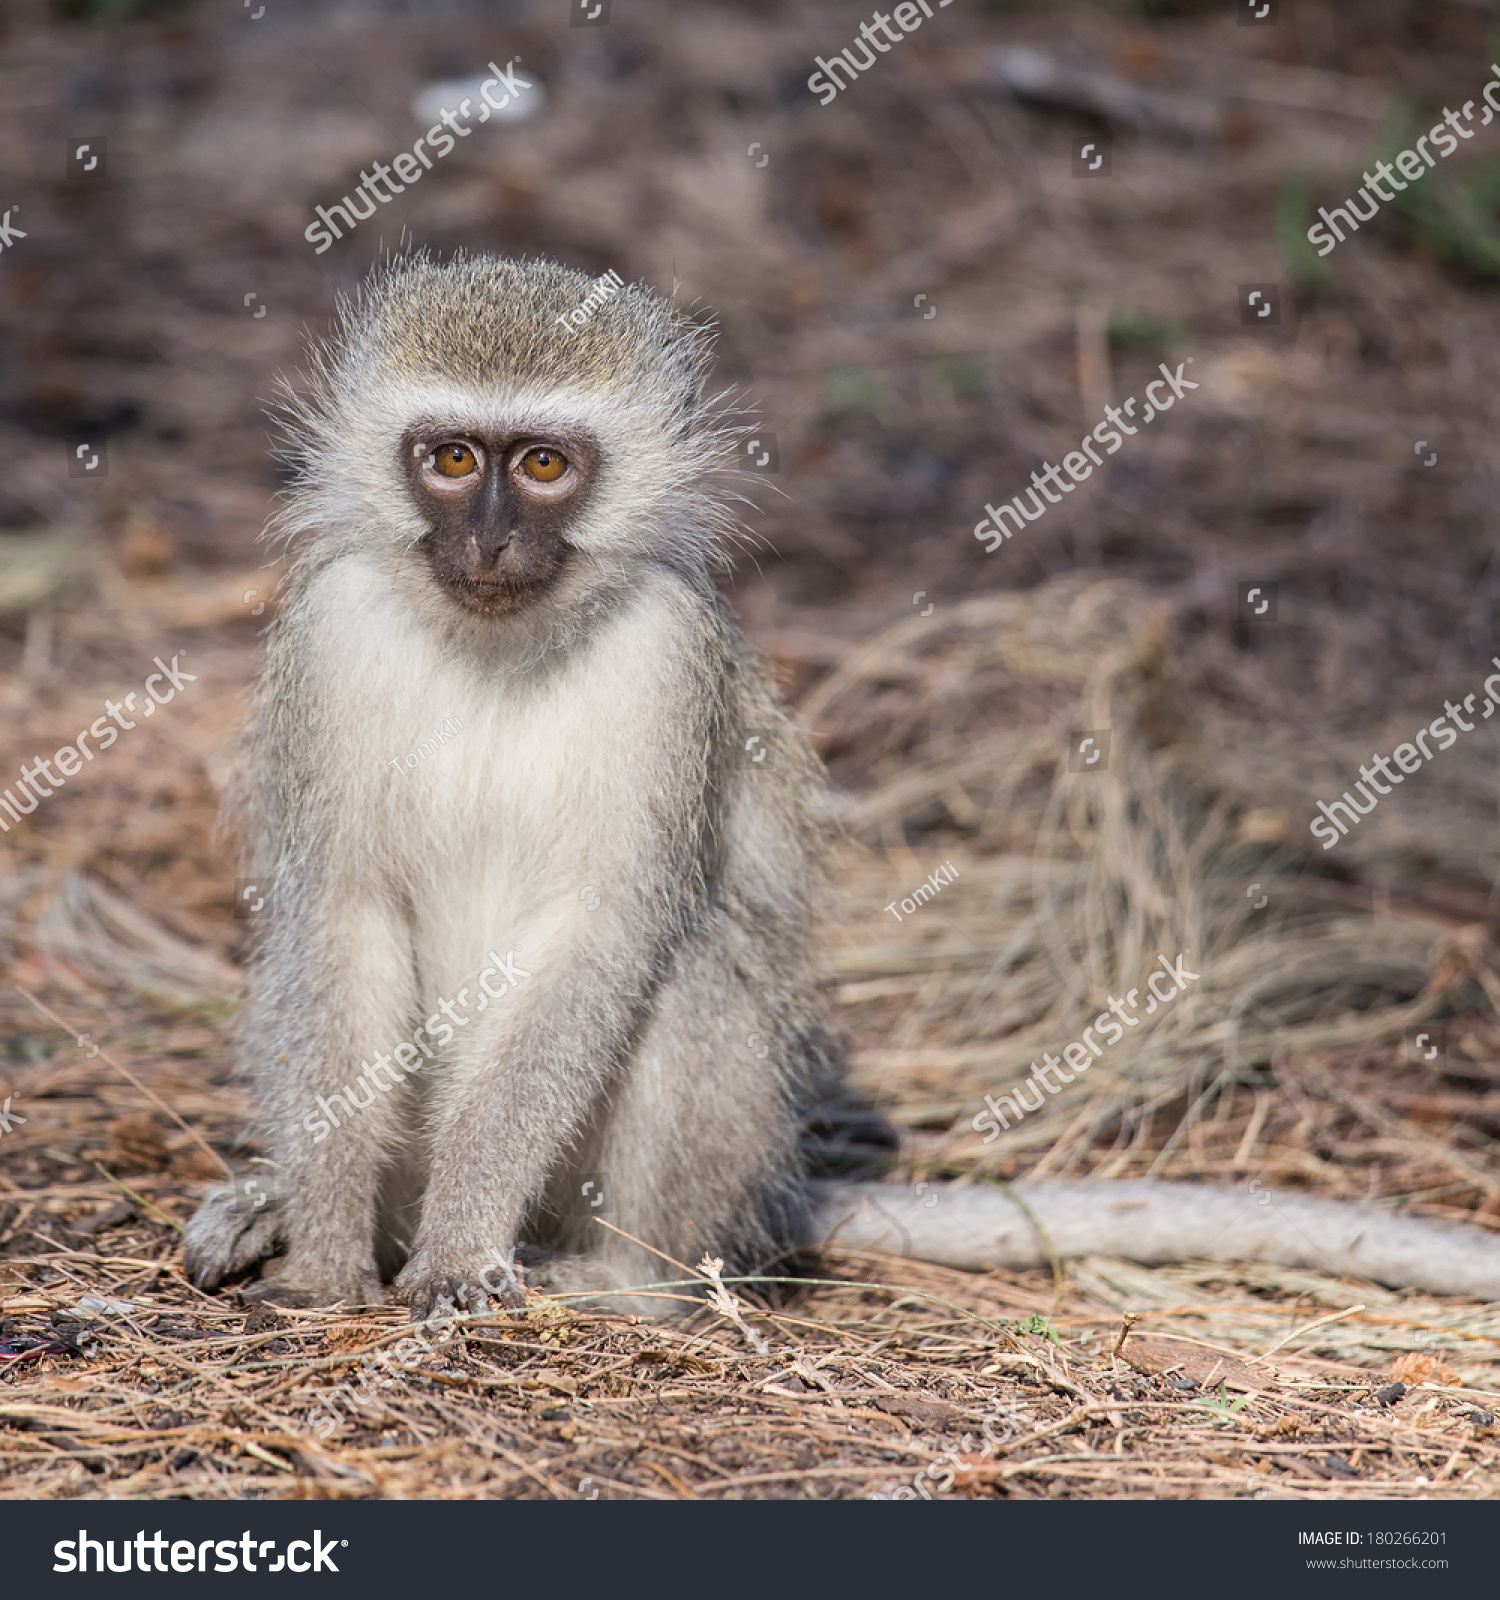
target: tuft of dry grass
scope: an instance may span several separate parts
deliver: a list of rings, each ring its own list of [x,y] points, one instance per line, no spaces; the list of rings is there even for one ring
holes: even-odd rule
[[[1492,801],[1465,788],[1462,759],[1371,822],[1332,876],[1306,829],[1321,789],[1272,747],[1226,764],[1219,730],[1184,692],[1168,648],[1170,616],[1130,582],[1069,575],[1028,593],[987,596],[888,629],[828,676],[806,706],[832,752],[860,748],[872,777],[848,808],[849,842],[840,876],[846,917],[829,931],[827,973],[854,1050],[855,1082],[898,1124],[944,1135],[924,1142],[928,1165],[951,1173],[1114,1176],[1246,1170],[1268,1125],[1299,1094],[1299,1124],[1317,1120],[1308,1102],[1327,1102],[1488,1202],[1500,1184],[1492,1164],[1376,1100],[1363,1084],[1329,1077],[1330,1062],[1403,1069],[1403,1042],[1424,1024],[1461,1017],[1447,1065],[1484,1082],[1499,989],[1490,912],[1471,881],[1427,873],[1421,889],[1373,894],[1359,877],[1401,883],[1411,844],[1439,813],[1450,829],[1482,833]],[[1184,952],[1199,980],[1026,1119],[984,1147],[968,1125],[985,1092],[1012,1090],[1046,1050],[1055,1053],[1157,965]],[[958,878],[903,918],[888,908],[948,859]],[[1107,769],[1070,771],[1069,753],[1085,729],[1109,738]],[[1326,750],[1331,770],[1353,771],[1368,754],[1353,742]],[[1234,1129],[1233,1155],[1203,1165],[1208,1126],[1220,1148]]]

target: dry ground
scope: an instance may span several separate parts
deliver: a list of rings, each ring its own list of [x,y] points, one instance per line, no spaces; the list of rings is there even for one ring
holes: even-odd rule
[[[181,1280],[176,1233],[215,1166],[210,1154],[121,1073],[132,1072],[194,1132],[246,1170],[250,1099],[227,1081],[229,1015],[239,928],[223,914],[204,757],[233,715],[255,642],[240,623],[178,719],[119,749],[95,827],[152,816],[151,796],[172,793],[173,838],[114,831],[94,849],[156,857],[181,886],[202,874],[203,900],[128,902],[59,856],[14,879],[3,1092],[26,1121],[0,1138],[0,1305],[11,1368],[0,1408],[7,1493],[22,1495],[846,1495],[914,1491],[1014,1495],[1487,1495],[1495,1484],[1496,1308],[1389,1291],[1305,1271],[1202,1263],[1152,1270],[1103,1259],[1071,1264],[1062,1284],[1043,1273],[973,1277],[894,1260],[829,1254],[817,1274],[857,1284],[740,1285],[743,1324],[708,1309],[668,1329],[541,1301],[523,1322],[475,1327],[373,1391],[359,1376],[359,1357],[406,1335],[402,1314],[250,1313]],[[922,772],[929,792],[987,798],[936,760],[898,763],[853,803],[828,947],[828,989],[850,1049],[855,1094],[814,1128],[813,1155],[831,1170],[868,1167],[870,1107],[902,1132],[891,1166],[915,1179],[1043,1171],[1198,1178],[1245,1186],[1248,1204],[1284,1185],[1491,1225],[1495,1039],[1491,935],[1435,892],[1373,906],[1275,862],[1265,807],[1191,809],[1186,748],[1148,752],[1119,740],[1110,776],[1030,775],[1036,810],[1084,806],[1069,844],[1023,854],[985,845],[982,818],[952,857],[959,878],[915,918],[916,938],[882,909],[913,873],[911,851],[859,843],[868,823]],[[967,1126],[985,1086],[1006,1087],[1039,1045],[1067,1035],[1094,959],[1087,911],[1101,893],[1119,897],[1116,931],[1153,914],[1151,868],[1192,816],[1203,866],[1157,914],[1205,930],[1202,990],[1130,1059],[986,1149]],[[904,623],[845,670],[853,698],[874,664],[912,696],[945,656],[976,686],[1017,667],[990,640],[1024,638],[1019,608],[1043,625],[1049,604],[1065,607],[1078,634],[1099,586],[1067,578],[1056,589],[976,601],[939,636]],[[133,582],[114,627],[134,616],[190,644],[215,631],[236,590],[157,579]],[[1277,911],[1241,911],[1239,856],[1257,850]],[[1088,831],[1116,827],[1131,873],[1090,888],[1100,854]],[[1446,1049],[1436,1067],[1407,1058],[1412,1023],[1442,1014]],[[1151,692],[1125,633],[1101,693]],[[987,734],[1015,744],[1000,770],[1022,779],[1030,730],[991,719]],[[1359,1307],[1247,1370],[1239,1364],[1325,1316]],[[367,1398],[328,1410],[330,1392],[349,1382]],[[1249,989],[1243,1025],[1227,1035],[1223,1015]],[[1025,796],[1012,796],[1004,827],[1019,829]],[[1141,1318],[1116,1352],[1125,1312]]]
[[[414,88],[520,52],[549,88],[547,114],[472,148],[382,227],[443,247],[537,250],[673,287],[721,318],[724,379],[747,385],[775,425],[783,466],[729,594],[832,768],[846,821],[824,941],[828,997],[849,1048],[851,1095],[810,1130],[821,1166],[961,1183],[1039,1174],[1160,1177],[1341,1196],[1493,1228],[1500,1213],[1500,1018],[1493,727],[1484,723],[1326,855],[1307,839],[1314,803],[1483,680],[1493,653],[1494,220],[1487,195],[1500,140],[1457,157],[1437,211],[1392,210],[1319,269],[1290,244],[1310,200],[1339,201],[1406,105],[1462,105],[1487,78],[1483,12],[1467,5],[1298,6],[1295,27],[1236,30],[1217,6],[954,6],[827,112],[795,99],[806,61],[850,36],[846,7],[640,5],[599,31],[560,28],[548,7],[407,6],[232,27],[208,4],[145,6],[82,21],[31,0],[6,15],[0,155],[33,233],[0,262],[0,325],[17,357],[0,372],[0,776],[63,742],[175,651],[198,682],[0,841],[0,1103],[25,1120],[0,1133],[0,1494],[23,1496],[853,1496],[898,1490],[1004,1496],[1484,1497],[1495,1489],[1496,1309],[1303,1272],[1205,1262],[1155,1270],[1092,1259],[1050,1274],[969,1276],[831,1251],[812,1282],[736,1286],[737,1318],[708,1309],[666,1328],[538,1302],[523,1320],[468,1327],[330,1430],[315,1415],[368,1351],[404,1337],[399,1314],[247,1313],[181,1281],[176,1234],[220,1154],[246,1169],[252,1104],[229,1078],[228,1035],[248,926],[235,918],[235,855],[211,826],[274,582],[252,543],[276,486],[255,401],[379,240],[313,260],[299,230],[363,160],[409,146]],[[1096,484],[990,557],[969,535],[978,507],[1069,447],[1107,399],[1190,356],[1204,385]],[[988,1147],[969,1119],[1163,952],[1187,950],[1202,978],[1177,1010]],[[114,188],[71,189],[51,161],[79,120],[109,131]],[[994,52],[1024,46],[1071,65],[1046,98],[1006,91]],[[1244,333],[1232,311],[1237,283],[1282,283],[1283,326]],[[1109,185],[1071,179],[1069,140],[1107,130],[1117,141]],[[110,476],[93,484],[61,476],[79,432],[109,439]],[[1280,583],[1275,628],[1235,617],[1236,580]],[[958,879],[900,924],[885,908],[950,859]],[[1110,730],[1107,772],[1068,771],[1072,733]],[[756,138],[773,152],[763,172],[739,155]],[[251,290],[272,314],[241,320]]]

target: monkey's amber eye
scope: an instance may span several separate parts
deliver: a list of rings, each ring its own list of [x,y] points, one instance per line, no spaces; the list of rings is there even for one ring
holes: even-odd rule
[[[542,447],[529,450],[522,459],[521,466],[524,473],[532,479],[543,482],[552,482],[561,476],[568,464],[566,458],[559,452],[550,448]]]
[[[440,474],[452,478],[466,477],[478,470],[478,461],[472,449],[460,442],[450,442],[439,446],[432,457],[432,463]]]

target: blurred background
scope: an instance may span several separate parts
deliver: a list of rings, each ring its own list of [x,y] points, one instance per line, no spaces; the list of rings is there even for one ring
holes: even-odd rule
[[[806,80],[872,13],[835,0],[475,0],[5,0],[0,29],[0,206],[14,230],[0,257],[0,788],[177,652],[198,680],[0,838],[0,953],[8,972],[158,1080],[227,1149],[250,1113],[227,1074],[226,1030],[247,938],[231,845],[211,825],[279,575],[256,540],[281,484],[264,410],[334,306],[390,250],[531,253],[649,283],[719,330],[716,385],[760,409],[762,448],[744,463],[750,544],[725,592],[830,765],[845,826],[826,929],[826,977],[855,1087],[814,1126],[813,1156],[836,1169],[882,1160],[912,1174],[1132,1173],[1283,1184],[1488,1221],[1500,1205],[1495,733],[1482,721],[1326,853],[1308,832],[1317,805],[1493,671],[1500,121],[1475,135],[1322,260],[1304,238],[1318,206],[1344,205],[1365,170],[1500,78],[1500,7],[1471,0],[1130,0],[1037,4],[956,0],[823,107]],[[185,1197],[201,1156],[7,987],[1,1084],[34,1109],[0,1154],[12,1181],[83,1182],[100,1152]],[[1198,984],[1035,1115],[985,1146],[970,1119],[1157,963],[1187,950]],[[993,554],[972,529],[1166,364],[1200,385]],[[530,88],[321,255],[304,230],[490,73],[512,61]],[[900,922],[888,909],[951,859],[956,880]],[[1069,761],[1083,738],[1105,733],[1103,766]]]

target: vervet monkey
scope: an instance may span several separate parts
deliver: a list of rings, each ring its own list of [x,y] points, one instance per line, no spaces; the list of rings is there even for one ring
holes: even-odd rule
[[[539,1281],[579,1291],[657,1282],[673,1268],[592,1219],[590,1203],[607,1177],[612,1225],[671,1255],[713,1253],[738,1266],[765,1259],[806,1228],[797,1165],[798,1099],[817,1064],[820,1032],[810,973],[808,891],[817,867],[817,769],[720,600],[713,579],[731,522],[708,480],[734,456],[734,436],[704,399],[707,336],[645,287],[626,288],[575,327],[569,314],[594,290],[590,278],[550,263],[411,257],[379,273],[349,307],[292,425],[301,468],[281,529],[306,536],[271,634],[249,736],[244,804],[255,839],[255,871],[272,885],[272,925],[254,965],[241,1054],[257,1089],[279,1182],[275,1205],[241,1211],[231,1190],[211,1195],[187,1234],[188,1270],[205,1286],[281,1248],[285,1268],[250,1292],[305,1303],[378,1300],[385,1273],[419,1318],[439,1304],[521,1303],[511,1261],[518,1242],[549,1254]],[[474,974],[512,955],[518,978],[492,1003]],[[463,728],[413,767],[403,757],[453,715]],[[437,997],[460,997],[443,1022]]]
[[[714,580],[733,523],[711,482],[733,457],[735,434],[704,396],[708,338],[653,292],[633,285],[576,320],[593,281],[550,262],[409,257],[380,270],[342,317],[291,423],[299,471],[279,530],[301,538],[255,700],[240,800],[274,914],[253,968],[241,1044],[277,1170],[275,1199],[257,1206],[215,1189],[186,1230],[185,1266],[206,1289],[276,1253],[285,1262],[244,1294],[298,1304],[374,1303],[392,1286],[414,1317],[523,1302],[513,1263],[519,1245],[549,1288],[599,1295],[679,1275],[652,1250],[689,1263],[716,1254],[731,1275],[826,1234],[964,1266],[1039,1257],[1036,1222],[1063,1253],[1109,1248],[1155,1260],[1202,1249],[1422,1280],[1432,1249],[1380,1254],[1368,1214],[1309,1201],[1279,1233],[1251,1196],[1218,1196],[1246,1215],[1206,1229],[1200,1192],[1161,1185],[1020,1185],[1025,1212],[1004,1191],[948,1187],[937,1206],[890,1185],[805,1185],[797,1161],[799,1105],[826,1064],[811,968],[809,896],[820,854],[819,772],[718,596]],[[1427,1228],[1462,1237],[1460,1255],[1500,1295],[1500,1247],[1474,1230]],[[641,1296],[629,1308],[668,1313],[682,1301]]]

